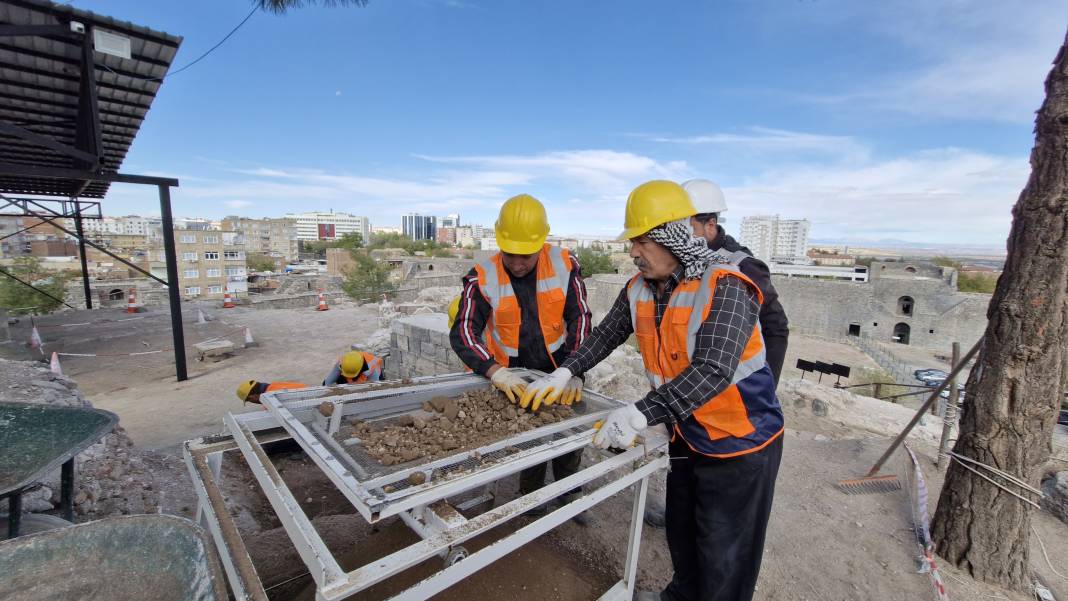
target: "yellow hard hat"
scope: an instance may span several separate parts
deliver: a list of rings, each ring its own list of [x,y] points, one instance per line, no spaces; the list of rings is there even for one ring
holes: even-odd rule
[[[236,393],[239,399],[243,402],[245,402],[248,396],[257,383],[257,381],[253,380],[249,380],[241,383],[238,387]]]
[[[450,303],[448,309],[448,326],[451,330],[455,322],[459,309],[461,298],[460,296],[456,296]]]
[[[358,351],[351,351],[344,354],[340,362],[340,368],[341,374],[347,378],[352,378],[357,376],[363,368],[364,364],[364,356]]]
[[[660,225],[695,215],[696,211],[688,194],[679,184],[665,180],[653,180],[644,183],[635,188],[628,197],[625,213],[625,229],[619,238],[629,240],[637,237]]]
[[[541,251],[550,230],[544,207],[536,198],[526,194],[521,194],[508,199],[502,207],[495,228],[497,243],[502,252],[513,254],[528,255]]]

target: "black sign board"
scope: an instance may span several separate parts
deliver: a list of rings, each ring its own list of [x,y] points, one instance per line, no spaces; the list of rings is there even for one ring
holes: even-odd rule
[[[831,364],[825,363],[821,361],[815,361],[815,370],[825,374],[829,374],[833,373],[831,370]]]
[[[835,363],[832,366],[832,374],[842,377],[849,378],[851,370],[852,369],[848,366]]]
[[[807,372],[813,371],[816,369],[815,364],[809,361],[798,358],[796,365],[797,369]]]

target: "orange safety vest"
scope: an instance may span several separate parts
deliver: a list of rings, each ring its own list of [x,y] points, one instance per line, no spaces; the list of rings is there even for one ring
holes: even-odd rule
[[[308,385],[298,382],[278,381],[280,382],[272,382],[267,385],[265,392],[273,392],[281,390],[298,389],[306,388]]]
[[[489,348],[498,363],[507,367],[511,357],[518,357],[521,327],[521,311],[508,274],[504,266],[501,253],[497,253],[485,261],[476,265],[480,291],[492,308],[491,315],[485,326],[490,333],[486,338]],[[568,251],[545,243],[542,248],[536,268],[536,292],[538,315],[542,334],[550,360],[556,365],[551,355],[565,343],[567,333],[564,321],[564,312],[572,265]]]
[[[725,458],[759,451],[783,432],[783,414],[775,392],[774,378],[767,362],[760,326],[758,321],[754,326],[729,386],[717,395],[709,399],[684,420],[675,424],[673,436],[681,436],[692,450],[712,457]],[[630,281],[627,288],[633,327],[649,380],[654,389],[675,378],[689,366],[698,332],[711,310],[715,287],[720,278],[733,277],[745,282],[755,293],[762,305],[763,296],[758,287],[733,265],[712,264],[701,279],[684,280],[673,290],[658,329],[656,322],[656,301],[650,284],[639,274]]]
[[[381,359],[370,353],[360,351],[365,363],[366,369],[353,378],[342,375],[349,384],[371,382],[376,382],[380,380],[382,372],[383,363]],[[340,370],[341,357],[339,357],[337,361]]]

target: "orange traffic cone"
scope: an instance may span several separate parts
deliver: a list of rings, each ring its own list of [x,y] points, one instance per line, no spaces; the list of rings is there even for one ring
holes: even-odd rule
[[[318,292],[318,304],[317,311],[325,311],[329,310],[326,301],[323,291],[320,289]]]
[[[126,310],[126,313],[137,313],[136,292],[136,288],[130,288],[128,296],[128,302]]]
[[[50,371],[54,374],[59,375],[63,375],[57,353],[53,352],[51,357],[50,366]]]
[[[224,296],[222,308],[236,308],[229,290],[227,285],[224,289]]]

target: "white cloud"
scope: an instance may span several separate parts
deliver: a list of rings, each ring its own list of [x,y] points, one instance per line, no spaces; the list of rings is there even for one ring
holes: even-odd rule
[[[1058,48],[1064,41],[1068,5],[1061,0],[1030,0],[1026,2],[989,2],[985,0],[961,0],[937,2],[890,0],[879,2],[826,1],[819,11],[796,9],[795,15],[823,20],[812,25],[866,32],[871,37],[888,39],[891,45],[880,62],[870,64],[870,77],[850,77],[851,88],[838,92],[798,96],[803,99],[833,105],[835,109],[859,113],[881,110],[938,118],[1030,122],[1043,97],[1043,82]],[[797,27],[797,23],[784,18],[783,27]]]
[[[856,166],[825,165],[769,170],[725,190],[731,210],[727,213],[731,230],[737,231],[742,216],[773,213],[793,218],[809,217],[813,222],[812,237],[898,238],[909,241],[984,244],[1001,244],[1006,239],[1011,221],[1011,209],[1029,174],[1027,158],[1001,157],[956,149],[942,149]]]
[[[231,208],[237,209],[250,207],[254,205],[253,201],[243,200],[229,200],[224,202],[225,205]]]
[[[868,149],[850,136],[825,135],[755,126],[744,129],[744,133],[716,132],[696,135],[678,136],[646,134],[634,134],[634,136],[654,142],[676,144],[687,146],[714,146],[728,152],[766,153],[770,152],[783,153],[812,153],[843,156],[855,159],[868,157]]]

